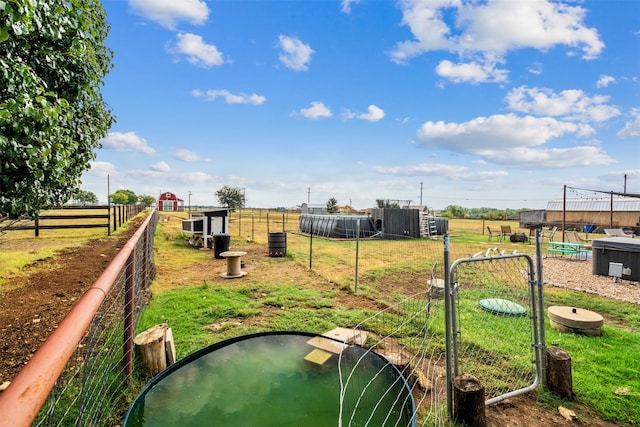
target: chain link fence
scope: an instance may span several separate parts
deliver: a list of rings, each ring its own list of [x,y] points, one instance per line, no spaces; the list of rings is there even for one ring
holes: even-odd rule
[[[452,264],[450,276],[450,302],[452,335],[453,365],[452,378],[465,373],[475,376],[485,388],[485,400],[490,404],[514,395],[530,391],[536,387],[539,381],[540,363],[536,349],[539,343],[537,312],[536,284],[533,259],[527,255],[509,255],[485,256],[477,258],[460,259]]]

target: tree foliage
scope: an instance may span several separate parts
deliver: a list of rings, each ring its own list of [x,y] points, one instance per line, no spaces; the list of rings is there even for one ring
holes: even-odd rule
[[[384,208],[400,208],[399,204],[396,202],[392,202],[388,200],[382,199],[376,199],[376,207],[381,209]]]
[[[465,215],[466,211],[463,207],[456,205],[448,205],[444,210],[441,215],[444,217],[457,218],[463,218]]]
[[[133,191],[125,189],[121,189],[109,195],[111,203],[118,204],[138,204],[138,197]]]
[[[89,205],[93,205],[98,204],[98,197],[92,192],[80,189],[77,189],[72,196],[72,200],[84,206]]]
[[[99,140],[105,136],[114,119],[100,92],[104,77],[110,69],[112,53],[105,45],[108,29],[103,8],[98,0],[0,0],[0,213],[14,217],[24,215],[35,216],[42,208],[60,205],[68,201],[79,186],[81,174],[90,167],[89,162],[95,158],[94,149],[99,148]]]
[[[503,210],[488,207],[472,208],[466,208],[456,205],[450,205],[440,212],[443,217],[458,218],[478,218],[494,220],[500,220],[508,218],[511,215],[516,214],[520,211],[530,209],[522,208],[516,210],[507,208],[508,209]]]
[[[328,213],[332,214],[337,212],[338,210],[338,203],[336,198],[332,197],[326,202],[326,208]]]
[[[155,205],[156,201],[156,200],[153,196],[147,195],[142,195],[138,196],[138,202],[143,205],[149,207]]]
[[[215,196],[221,206],[227,207],[232,209],[244,207],[245,203],[245,198],[243,190],[239,188],[227,186],[226,185],[221,188],[215,192]]]

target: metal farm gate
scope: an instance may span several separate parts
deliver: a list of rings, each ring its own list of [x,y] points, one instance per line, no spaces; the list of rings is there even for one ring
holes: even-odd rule
[[[541,359],[541,350],[545,335],[539,324],[543,320],[541,280],[536,280],[533,258],[525,254],[472,257],[455,261],[449,270],[446,296],[448,340],[451,352],[448,374],[448,401],[451,402],[451,383],[454,378],[462,374],[470,374],[477,378],[484,387],[486,404],[491,404],[519,394],[526,393],[535,389],[543,377]]]

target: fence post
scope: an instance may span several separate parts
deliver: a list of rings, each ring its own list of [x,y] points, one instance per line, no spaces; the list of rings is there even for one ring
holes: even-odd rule
[[[310,240],[309,238],[310,243],[309,252],[309,269],[312,270],[312,262],[313,242],[313,224],[314,220],[315,219],[311,218],[310,235]]]
[[[536,307],[538,311],[538,318],[539,342],[535,344],[537,346],[539,369],[541,380],[544,386],[547,386],[546,371],[546,339],[545,328],[544,305],[544,292],[543,288],[544,282],[543,278],[542,245],[542,233],[541,226],[536,227],[536,248],[537,280],[536,285],[538,293]]]
[[[144,237],[143,246],[142,273],[141,271],[142,277],[141,289],[147,289],[150,281],[149,274],[149,262],[150,258],[149,253],[150,244],[149,246],[150,236],[150,231],[151,227],[147,226]]]
[[[358,288],[358,284],[359,262],[359,245],[360,223],[361,219],[357,219],[356,226],[356,249],[355,270],[355,278],[354,282],[355,284],[354,289],[354,293],[357,294]]]
[[[38,237],[39,235],[39,217],[36,217],[35,220],[35,237]]]
[[[452,370],[452,348],[451,350],[453,336],[452,325],[452,316],[453,296],[451,292],[451,282],[450,261],[449,257],[450,253],[450,243],[448,234],[446,232],[443,238],[444,250],[444,277],[445,281],[444,285],[445,299],[445,337],[446,387],[447,409],[449,417],[453,417],[453,394],[452,383],[453,379]]]
[[[124,356],[124,368],[128,384],[132,380],[133,367],[134,330],[135,295],[136,251],[136,247],[134,247],[127,261],[124,287],[125,285],[124,322],[124,346],[123,350]]]

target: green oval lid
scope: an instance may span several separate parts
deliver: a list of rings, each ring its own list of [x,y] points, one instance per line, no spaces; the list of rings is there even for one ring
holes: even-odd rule
[[[503,299],[495,298],[489,299],[484,299],[480,301],[481,308],[489,312],[496,314],[516,316],[521,316],[526,315],[526,309],[521,305],[515,302]]]

